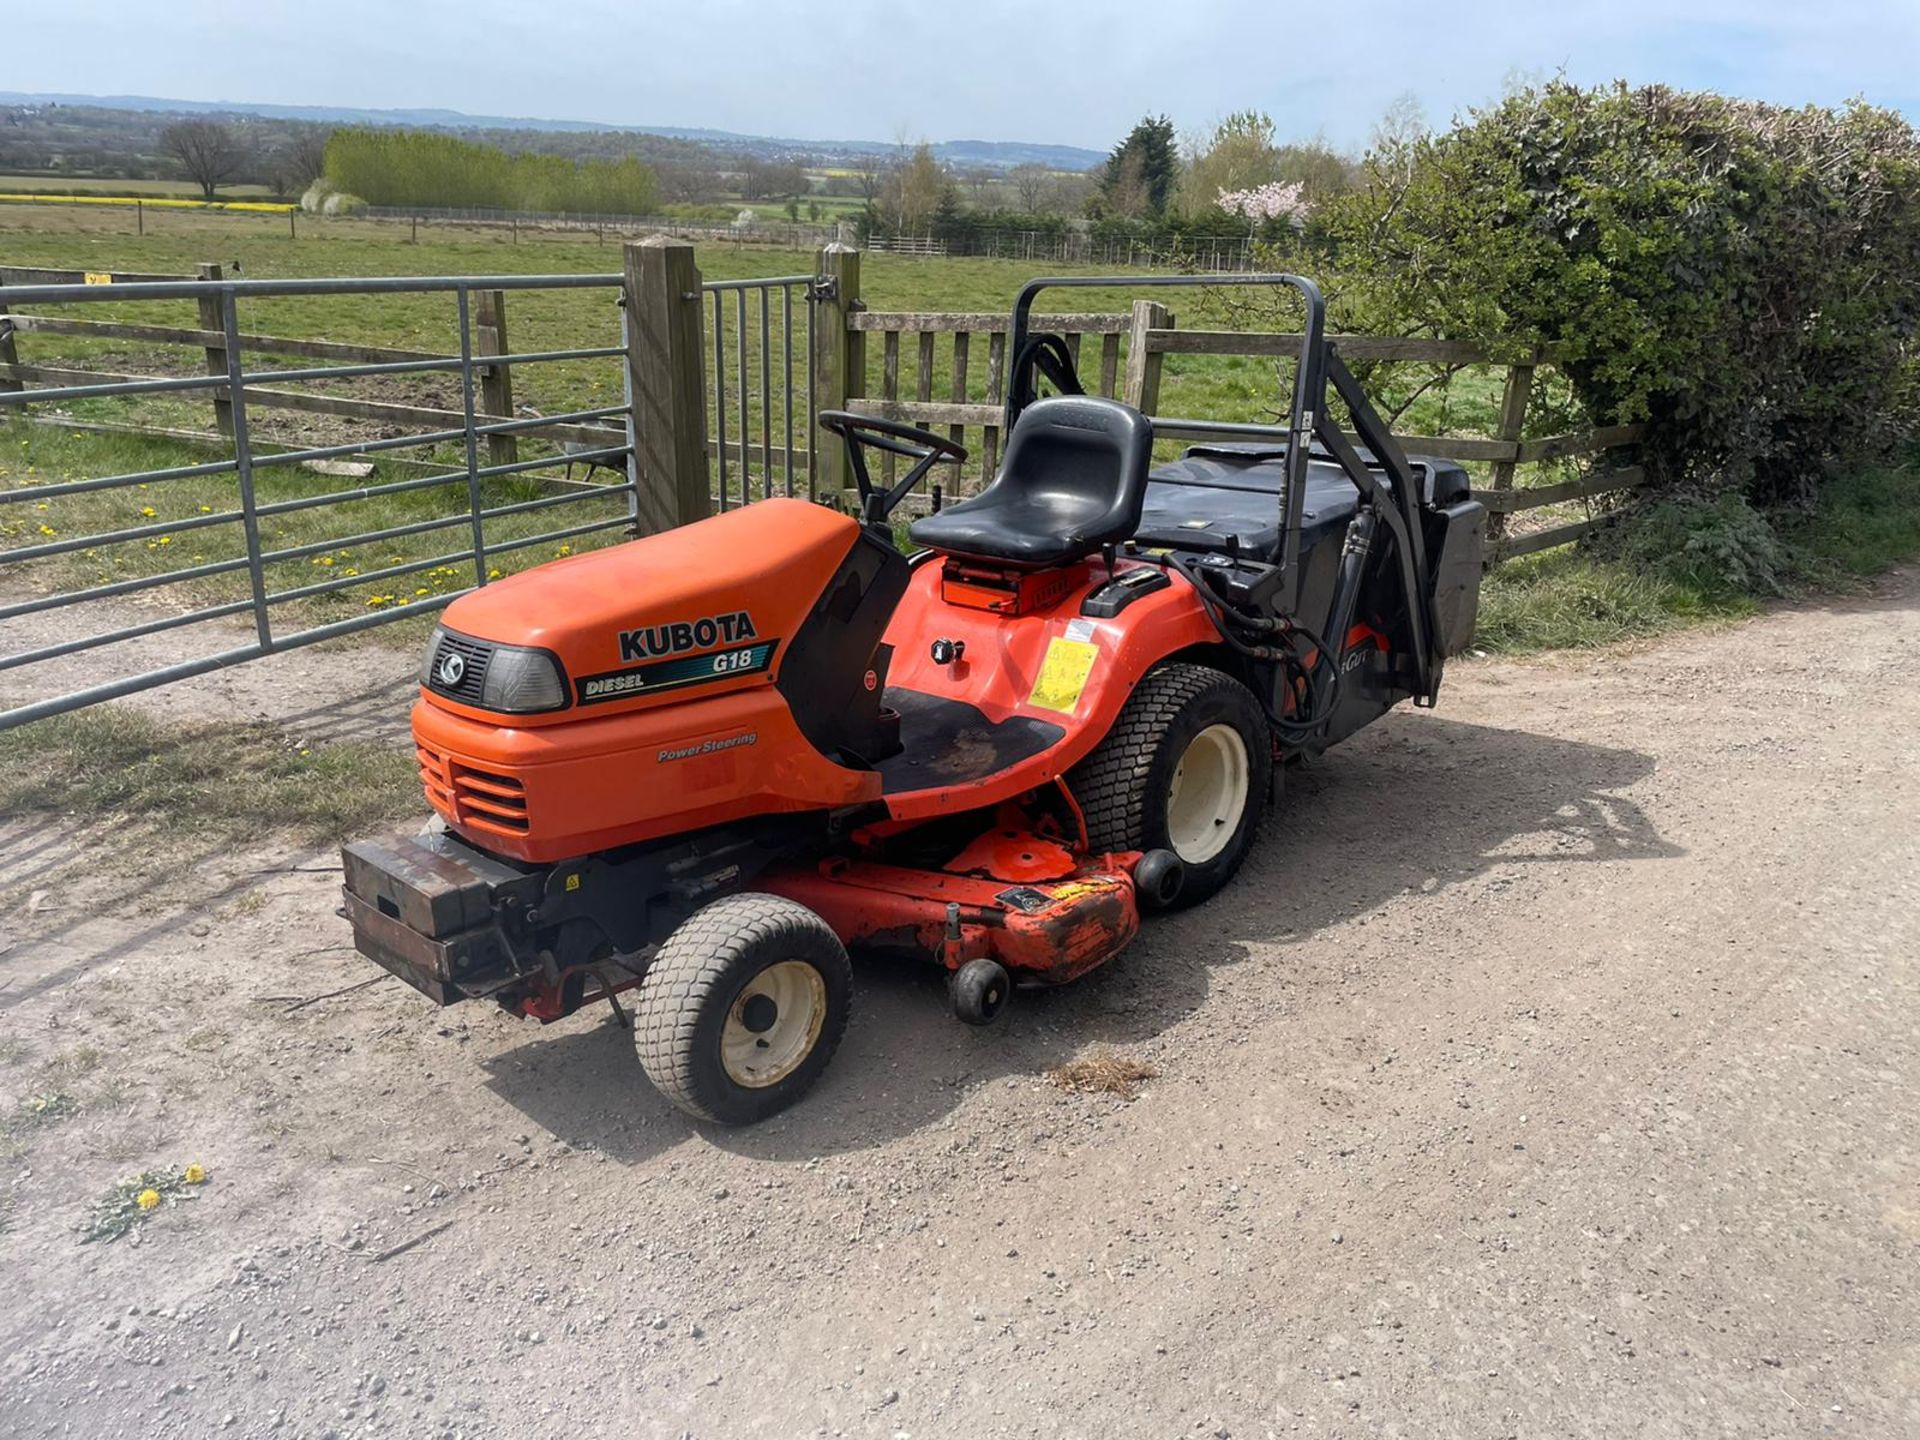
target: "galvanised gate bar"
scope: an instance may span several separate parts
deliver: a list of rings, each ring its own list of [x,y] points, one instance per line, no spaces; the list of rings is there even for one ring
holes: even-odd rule
[[[0,675],[217,621],[251,616],[253,635],[246,643],[143,668],[138,647],[114,678],[0,710],[2,729],[437,609],[486,582],[500,556],[617,531],[638,534],[766,494],[813,493],[806,436],[811,424],[813,276],[700,284],[687,246],[652,256],[666,284],[647,288],[633,263],[624,274],[181,281],[0,286],[5,309],[159,300],[189,302],[220,327],[195,333],[103,324],[92,329],[205,339],[210,359],[224,352],[224,369],[204,375],[101,378],[16,365],[9,372],[58,380],[52,386],[0,390],[0,414],[114,397],[209,395],[231,442],[231,456],[210,461],[0,489],[0,518],[75,496],[138,490],[182,479],[232,476],[232,500],[204,512],[0,549],[0,625],[102,601],[114,601],[244,573],[246,596],[185,607],[72,637],[68,626],[0,654]],[[265,298],[447,295],[459,342],[454,355],[282,369],[248,369],[242,359],[251,338],[240,325],[244,303]],[[452,376],[461,392],[457,423],[411,433],[287,448],[255,441],[254,412],[263,407],[430,418],[434,412],[261,388],[274,385],[420,375]],[[483,354],[475,341],[485,301],[511,291],[596,290],[619,305],[621,344]],[[14,580],[36,562],[222,529],[239,528],[245,553],[38,595]],[[515,369],[578,361],[618,361],[623,403],[503,417],[484,413],[486,377]],[[443,491],[460,499],[429,518],[271,548],[262,539],[263,520],[387,497]],[[434,447],[453,447],[462,457],[414,477],[281,498],[261,495],[261,477],[304,465]],[[471,571],[471,583],[345,619],[288,627],[281,606],[449,568]],[[416,536],[445,534],[445,550],[295,585],[275,585],[271,567]],[[714,312],[712,394],[636,393],[687,389],[688,364],[658,365],[663,332],[675,325],[701,349],[700,323],[710,294]],[[527,534],[489,536],[487,522],[597,503],[600,514]],[[518,475],[547,493],[490,503],[486,483]],[[556,440],[561,453],[518,459],[500,437]],[[635,414],[656,429],[692,429],[635,447]],[[83,330],[70,322],[18,315],[19,330]],[[367,348],[306,341],[305,350],[322,355]],[[806,389],[796,390],[795,343],[805,346]],[[702,443],[709,403],[718,426],[717,443]],[[717,462],[717,497],[706,466],[709,448]],[[619,482],[593,483],[602,468]]]

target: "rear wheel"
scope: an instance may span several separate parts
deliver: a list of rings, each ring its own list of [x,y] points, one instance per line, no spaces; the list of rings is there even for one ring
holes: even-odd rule
[[[1084,816],[1094,850],[1170,850],[1185,866],[1185,879],[1171,903],[1180,907],[1209,898],[1234,875],[1250,849],[1271,775],[1271,747],[1266,720],[1253,694],[1232,676],[1207,667],[1176,662],[1151,671],[1141,682],[1106,738],[1067,778]]]
[[[674,931],[650,962],[638,991],[634,1030],[640,1061],[650,1080],[680,1109],[698,1118],[729,1124],[753,1123],[786,1107],[806,1092],[825,1069],[844,1032],[851,1009],[852,971],[845,949],[823,919],[797,902],[766,894],[746,893],[723,898],[703,908]]]

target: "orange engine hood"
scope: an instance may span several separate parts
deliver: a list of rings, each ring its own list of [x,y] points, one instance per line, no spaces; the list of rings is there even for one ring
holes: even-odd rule
[[[859,528],[855,520],[804,500],[768,499],[679,529],[540,566],[464,596],[447,607],[442,623],[449,629],[481,640],[547,649],[561,660],[574,697],[569,710],[519,718],[518,723],[542,724],[572,719],[583,707],[601,715],[691,696],[676,687],[675,673],[700,669],[708,682],[697,687],[699,696],[769,683],[778,673],[785,649],[855,543]],[[461,714],[486,715],[429,691],[428,701]],[[726,667],[738,663],[743,673],[729,676]]]

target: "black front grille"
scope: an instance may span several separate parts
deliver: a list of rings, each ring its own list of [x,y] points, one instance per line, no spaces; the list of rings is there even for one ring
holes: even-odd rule
[[[444,631],[434,653],[428,676],[428,686],[431,690],[470,705],[480,705],[486,671],[493,652],[492,645]],[[449,680],[449,657],[458,657],[451,669],[458,672],[456,678]]]

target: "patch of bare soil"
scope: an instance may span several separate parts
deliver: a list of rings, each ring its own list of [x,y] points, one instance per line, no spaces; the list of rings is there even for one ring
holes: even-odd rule
[[[1803,607],[1626,653],[1456,667],[1437,713],[1400,712],[1290,779],[1246,872],[1215,902],[1154,921],[1121,960],[1061,992],[1020,995],[992,1029],[956,1024],[933,974],[864,964],[849,1039],[816,1093],[770,1124],[735,1132],[690,1124],[643,1084],[628,1035],[598,1012],[545,1029],[473,1003],[439,1012],[347,950],[331,854],[278,846],[133,848],[98,818],[15,814],[0,824],[1,959],[0,1426],[9,1435],[915,1436],[1896,1436],[1920,1434],[1920,755],[1920,583],[1908,574],[1862,600]],[[368,651],[291,655],[148,697],[171,714],[227,711],[404,740],[406,656]],[[80,1229],[119,1182],[197,1165],[119,1239],[82,1245]],[[1059,1089],[1044,1076],[1102,1049],[1159,1072],[1134,1098]]]

